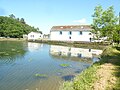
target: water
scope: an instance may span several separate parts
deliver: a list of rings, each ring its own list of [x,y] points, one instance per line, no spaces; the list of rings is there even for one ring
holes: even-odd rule
[[[103,52],[101,50],[91,49],[78,48],[62,46],[52,45],[42,44],[38,43],[24,42],[19,42],[11,41],[13,42],[7,41],[1,41],[0,44],[0,90],[58,90],[60,85],[61,84],[65,81],[68,81],[73,80],[74,77],[90,66],[94,62],[98,60],[97,56]],[[63,64],[67,66],[62,66]]]

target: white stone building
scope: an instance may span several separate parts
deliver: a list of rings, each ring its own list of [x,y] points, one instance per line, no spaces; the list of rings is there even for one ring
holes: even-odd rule
[[[90,42],[93,37],[93,36],[90,31],[92,30],[91,26],[89,25],[70,25],[68,26],[53,26],[50,31],[50,39],[54,41],[81,41]]]
[[[41,33],[35,32],[30,32],[28,35],[28,40],[32,40],[41,39],[43,38],[43,35]]]

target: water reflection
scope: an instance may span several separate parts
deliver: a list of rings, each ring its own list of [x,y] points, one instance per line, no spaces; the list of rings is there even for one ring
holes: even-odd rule
[[[96,57],[98,57],[98,54],[99,56],[102,52],[102,50],[95,49],[91,49],[79,48],[72,47],[60,46],[52,45],[50,48],[50,53],[52,57],[57,58],[65,58],[63,59],[68,58],[66,59],[71,58],[71,60],[76,60],[85,59],[83,60],[88,59],[92,59]]]
[[[11,63],[18,59],[19,58],[23,58],[26,52],[27,52],[26,47],[26,43],[25,42],[21,42],[7,41],[0,41],[0,64],[4,63],[3,64]]]
[[[34,52],[34,51],[39,49],[43,47],[43,44],[37,43],[28,42],[28,49],[30,52]]]
[[[63,76],[62,79],[66,81],[70,81],[74,79],[75,75],[65,75],[67,76]]]

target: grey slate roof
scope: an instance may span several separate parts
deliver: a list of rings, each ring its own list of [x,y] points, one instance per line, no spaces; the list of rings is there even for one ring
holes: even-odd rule
[[[89,25],[69,25],[65,26],[53,26],[51,29],[51,31],[88,31],[92,30],[91,26]]]

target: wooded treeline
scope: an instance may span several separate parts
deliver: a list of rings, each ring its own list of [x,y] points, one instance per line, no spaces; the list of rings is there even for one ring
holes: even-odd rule
[[[40,31],[39,32],[39,28],[36,28],[29,25],[25,22],[24,18],[17,18],[12,14],[10,15],[8,16],[10,17],[4,16],[0,16],[0,37],[4,37],[17,38],[22,38],[23,36],[23,34],[27,34],[32,31],[37,32],[43,33]]]

